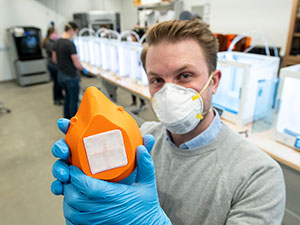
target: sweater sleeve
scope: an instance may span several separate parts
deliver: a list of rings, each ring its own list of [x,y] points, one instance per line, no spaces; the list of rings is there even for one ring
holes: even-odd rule
[[[276,225],[280,225],[282,222],[285,206],[285,185],[281,167],[273,160],[266,163],[263,163],[258,167],[252,171],[252,173],[244,176],[239,181],[239,185],[234,191],[231,208],[227,217],[226,225],[254,225],[252,224],[261,225],[269,224]]]

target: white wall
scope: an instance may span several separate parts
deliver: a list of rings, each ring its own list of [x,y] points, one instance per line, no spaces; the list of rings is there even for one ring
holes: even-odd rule
[[[73,19],[73,13],[78,12],[85,12],[91,10],[91,4],[90,0],[44,0],[44,1],[52,3],[57,8],[53,8],[47,7],[47,9],[52,11],[56,14],[56,18],[54,20],[58,29],[59,33],[63,33],[64,27],[67,21],[72,21]]]
[[[293,0],[219,0],[184,0],[184,8],[189,11],[193,5],[199,5],[209,3],[210,5],[210,29],[216,33],[236,33],[243,34],[251,31],[255,31],[263,34],[270,44],[281,48],[281,54],[283,56],[288,35],[289,26]],[[263,42],[259,40],[258,44],[263,44]]]
[[[132,0],[121,0],[122,4],[121,25],[123,30],[132,30],[137,23],[138,19],[137,14],[137,8],[132,4]]]
[[[122,8],[122,0],[91,0],[92,5],[91,9],[94,10],[113,10],[117,12],[121,12]]]

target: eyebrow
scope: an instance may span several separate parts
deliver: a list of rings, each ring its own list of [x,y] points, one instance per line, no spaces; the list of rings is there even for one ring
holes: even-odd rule
[[[156,76],[160,77],[160,75],[154,72],[150,71],[146,73],[148,74],[146,75]]]
[[[191,64],[186,64],[184,65],[180,68],[175,71],[175,73],[179,73],[186,69],[186,68],[191,67],[195,67]]]
[[[173,72],[175,73],[179,73],[183,71],[187,68],[190,67],[195,67],[191,64],[186,64],[184,65],[178,69]],[[156,76],[160,77],[160,75],[159,74],[154,72],[150,70],[147,74],[152,76]]]

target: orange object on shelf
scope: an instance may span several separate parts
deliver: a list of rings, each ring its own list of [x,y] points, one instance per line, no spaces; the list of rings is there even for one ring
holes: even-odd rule
[[[225,35],[216,33],[213,35],[215,35],[217,39],[219,44],[219,48],[218,50],[219,52],[223,51],[227,51],[229,45],[228,44],[228,37]]]
[[[217,37],[219,45],[219,52],[223,51],[227,51],[231,43],[238,35],[236,34],[223,34],[215,33],[213,34]],[[245,37],[244,37],[236,43],[233,47],[232,51],[237,51],[242,52],[249,48],[251,43],[251,37],[247,36]]]
[[[133,0],[133,5],[136,6],[140,6],[141,4],[141,0]]]
[[[71,118],[69,129],[64,139],[70,148],[71,152],[71,156],[68,161],[73,165],[78,167],[87,175],[95,178],[113,182],[117,182],[125,178],[131,174],[136,167],[135,158],[136,148],[143,144],[142,135],[136,122],[121,106],[117,106],[112,102],[100,91],[95,87],[88,87],[85,92],[78,111],[75,116]]]
[[[236,43],[232,50],[233,51],[243,52],[244,51],[250,47],[251,39],[251,37],[247,36],[244,37]],[[238,35],[236,34],[230,34],[226,35],[228,38],[227,49],[228,49],[231,43]]]

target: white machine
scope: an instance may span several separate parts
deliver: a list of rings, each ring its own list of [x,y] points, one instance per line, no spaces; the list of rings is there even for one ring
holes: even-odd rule
[[[140,39],[138,35],[138,34],[132,31],[125,31],[123,32],[122,32],[119,38],[119,46],[118,50],[119,60],[119,69],[118,74],[120,77],[124,77],[128,76],[134,80],[138,83],[146,86],[148,85],[148,81],[147,76],[142,65],[141,58],[141,54],[143,49],[143,45],[142,44],[146,37],[145,33]],[[130,40],[131,38],[128,39],[128,35],[132,35],[136,37],[137,42],[132,41]],[[127,37],[125,41],[121,41],[122,36],[123,37]]]
[[[85,28],[89,28],[94,30],[95,32],[101,28],[105,28],[107,29],[114,30],[120,33],[120,15],[118,12],[110,11],[106,11],[96,10],[94,11],[93,11],[78,13],[73,14],[73,18],[74,22],[78,25],[80,29]]]
[[[9,51],[10,63],[12,71],[17,82],[20,86],[24,86],[37,83],[46,82],[50,82],[50,76],[47,70],[47,60],[43,57],[42,52],[40,45],[41,29],[34,27],[29,27],[15,26],[7,29],[7,43],[9,47]]]
[[[300,150],[300,119],[299,115],[300,107],[300,70],[300,64],[292,66],[283,68],[280,71],[280,80],[277,97],[276,106],[276,113],[275,118],[272,129],[272,137],[276,140],[299,150]]]
[[[125,77],[130,75],[131,69],[131,58],[129,57],[130,55],[131,46],[138,43],[134,43],[132,40],[131,35],[134,36],[137,41],[141,40],[140,39],[140,38],[136,32],[132,31],[124,31],[120,34],[119,39],[120,42],[118,50],[119,60],[119,70],[118,75],[121,77]],[[123,38],[123,42],[122,40]]]
[[[95,58],[95,52],[94,47],[95,39],[96,39],[94,30],[88,28],[84,28],[80,30],[77,37],[74,38],[74,42],[79,56],[80,60],[84,62],[89,63],[92,65],[96,65]],[[83,36],[83,34],[87,34],[89,36]]]
[[[143,1],[140,3],[142,4],[137,6],[138,20],[138,24],[142,27],[150,27],[158,22],[160,22],[175,19],[179,19],[179,16],[183,9],[183,1],[181,0],[167,1],[162,1],[150,0],[152,1],[146,0],[148,1]]]
[[[130,77],[135,80],[137,81],[137,83],[147,86],[148,85],[148,81],[146,73],[144,70],[143,65],[142,67],[141,55],[143,48],[142,44],[140,43],[131,43],[135,45],[130,46],[130,52],[129,56],[130,60]]]
[[[221,116],[225,119],[229,120],[239,125],[243,125],[253,121],[255,111],[256,99],[260,80],[272,80],[277,77],[279,65],[279,57],[268,56],[237,52],[219,52],[218,54],[217,69],[221,70],[222,75],[218,89],[212,100],[214,106],[222,111]],[[267,111],[267,105],[261,105],[261,111],[265,106]],[[268,95],[264,97],[270,99]]]

